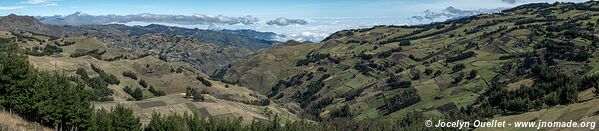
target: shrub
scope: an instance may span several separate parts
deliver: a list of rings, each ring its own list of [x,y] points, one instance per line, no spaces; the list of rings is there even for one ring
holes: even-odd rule
[[[155,96],[163,96],[167,94],[164,92],[165,91],[155,89],[153,86],[149,86],[149,89],[148,90]]]
[[[466,52],[459,54],[458,55],[446,58],[446,62],[453,62],[466,59],[472,57],[476,55],[477,54],[471,51],[467,51],[469,52]]]
[[[477,76],[478,72],[477,70],[471,70],[469,74],[468,79],[473,79]]]
[[[100,78],[106,82],[110,84],[117,85],[120,83],[120,82],[117,77],[111,74],[106,73],[106,72],[101,69],[97,67],[93,64],[91,64],[91,68],[96,72],[99,74]]]
[[[123,71],[123,76],[128,77],[132,79],[137,80],[137,76],[134,72],[130,71],[125,71],[124,73]]]
[[[431,75],[433,72],[433,70],[429,68],[425,69],[425,72],[423,72],[427,75]]]
[[[142,100],[143,98],[143,93],[141,89],[140,88],[136,88],[130,95],[136,100]]]
[[[148,86],[147,82],[145,80],[141,79],[140,79],[139,83],[142,87],[147,88]]]
[[[452,68],[453,71],[456,72],[460,71],[465,68],[467,67],[465,65],[460,63],[461,64],[454,65]]]
[[[203,85],[210,87],[212,86],[212,83],[204,78],[198,75],[197,77],[196,75],[196,79],[200,81]]]

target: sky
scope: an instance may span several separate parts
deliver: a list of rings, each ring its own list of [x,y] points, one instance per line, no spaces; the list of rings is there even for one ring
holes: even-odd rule
[[[425,10],[440,11],[450,6],[460,9],[471,10],[501,8],[508,8],[527,3],[564,1],[571,2],[580,2],[585,0],[0,0],[0,15],[6,15],[11,14],[37,16],[68,15],[77,12],[93,15],[106,15],[110,14],[125,15],[146,13],[176,15],[189,15],[200,14],[212,16],[221,15],[235,17],[242,17],[248,15],[256,17],[260,20],[260,24],[250,25],[184,25],[188,27],[235,29],[251,29],[279,33],[289,35],[318,35],[322,37],[341,29],[365,27],[380,24],[392,24],[397,25],[410,24],[405,18],[423,14]],[[269,21],[281,17],[307,20],[309,24],[303,25],[280,26],[264,24]],[[149,24],[141,22],[127,24]]]
[[[287,17],[307,18],[322,17],[396,17],[406,16],[428,10],[439,10],[451,6],[462,9],[496,8],[499,7],[510,7],[524,3],[535,2],[551,2],[556,0],[0,0],[0,14],[6,15],[11,13],[29,15],[64,15],[71,14],[78,11],[94,15],[118,14],[122,15],[146,13],[190,15],[195,14],[218,15],[237,16],[250,15],[264,18]],[[578,0],[565,0],[568,1],[580,1]]]

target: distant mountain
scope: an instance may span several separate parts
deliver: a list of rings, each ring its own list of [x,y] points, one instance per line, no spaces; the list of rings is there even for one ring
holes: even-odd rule
[[[178,27],[174,27],[155,24],[153,24],[146,26],[130,26],[115,24],[109,25],[95,25],[79,26],[82,28],[86,28],[90,29],[97,30],[109,31],[110,29],[114,29],[123,31],[131,35],[141,35],[150,34],[161,33],[169,35],[181,35],[190,37],[200,41],[208,43],[212,43],[220,45],[230,45],[251,50],[252,51],[257,51],[272,47],[275,42],[273,41],[255,38],[256,36],[238,34],[234,33],[220,31],[197,29],[191,29]]]
[[[252,16],[236,17],[232,17],[219,15],[217,16],[209,16],[200,14],[190,15],[166,15],[143,13],[144,14],[122,15],[91,15],[80,12],[76,12],[69,15],[64,16],[60,15],[50,16],[36,16],[41,21],[46,24],[59,25],[99,25],[115,23],[142,22],[150,22],[169,23],[186,25],[203,24],[226,24],[230,25],[237,24],[253,24],[258,21],[258,18]]]
[[[104,25],[83,25],[79,26],[61,25],[54,25],[44,24],[33,16],[19,16],[12,14],[0,18],[0,30],[13,31],[20,31],[33,32],[56,36],[74,35],[93,34],[102,34],[102,32],[110,32],[115,30],[119,30],[131,35],[140,35],[160,33],[171,35],[181,35],[190,37],[202,42],[217,44],[222,46],[226,45],[230,45],[242,48],[248,49],[253,52],[272,47],[275,42],[268,36],[273,36],[274,33],[265,33],[247,30],[241,31],[220,31],[197,29],[190,29],[178,27],[173,27],[154,24],[146,26],[129,26],[116,24]]]
[[[224,29],[219,31],[224,32],[225,32],[229,33],[242,35],[251,37],[263,40],[274,41],[278,40],[277,39],[277,37],[280,37],[284,35],[274,33],[272,32],[263,32],[247,29],[232,30]]]
[[[0,17],[0,30],[12,30],[31,31],[48,31],[48,28],[43,24],[39,21],[33,17],[29,16],[18,16],[13,14],[9,14],[11,15]]]

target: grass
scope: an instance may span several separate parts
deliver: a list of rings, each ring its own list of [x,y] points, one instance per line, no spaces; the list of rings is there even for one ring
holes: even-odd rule
[[[19,116],[15,114],[13,114],[9,112],[4,111],[0,111],[0,130],[31,130],[46,131],[50,131],[55,130],[41,125],[39,123],[31,122],[25,120]]]

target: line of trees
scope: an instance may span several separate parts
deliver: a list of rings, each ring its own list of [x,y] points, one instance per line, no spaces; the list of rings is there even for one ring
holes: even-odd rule
[[[117,85],[120,84],[120,80],[115,76],[111,74],[107,73],[103,70],[97,67],[96,65],[92,64],[91,65],[92,70],[93,70],[99,74],[100,78],[106,82],[113,85]]]
[[[198,75],[197,77],[196,75],[196,79],[200,81],[203,85],[210,87],[212,86],[212,83],[204,78],[204,77]]]

